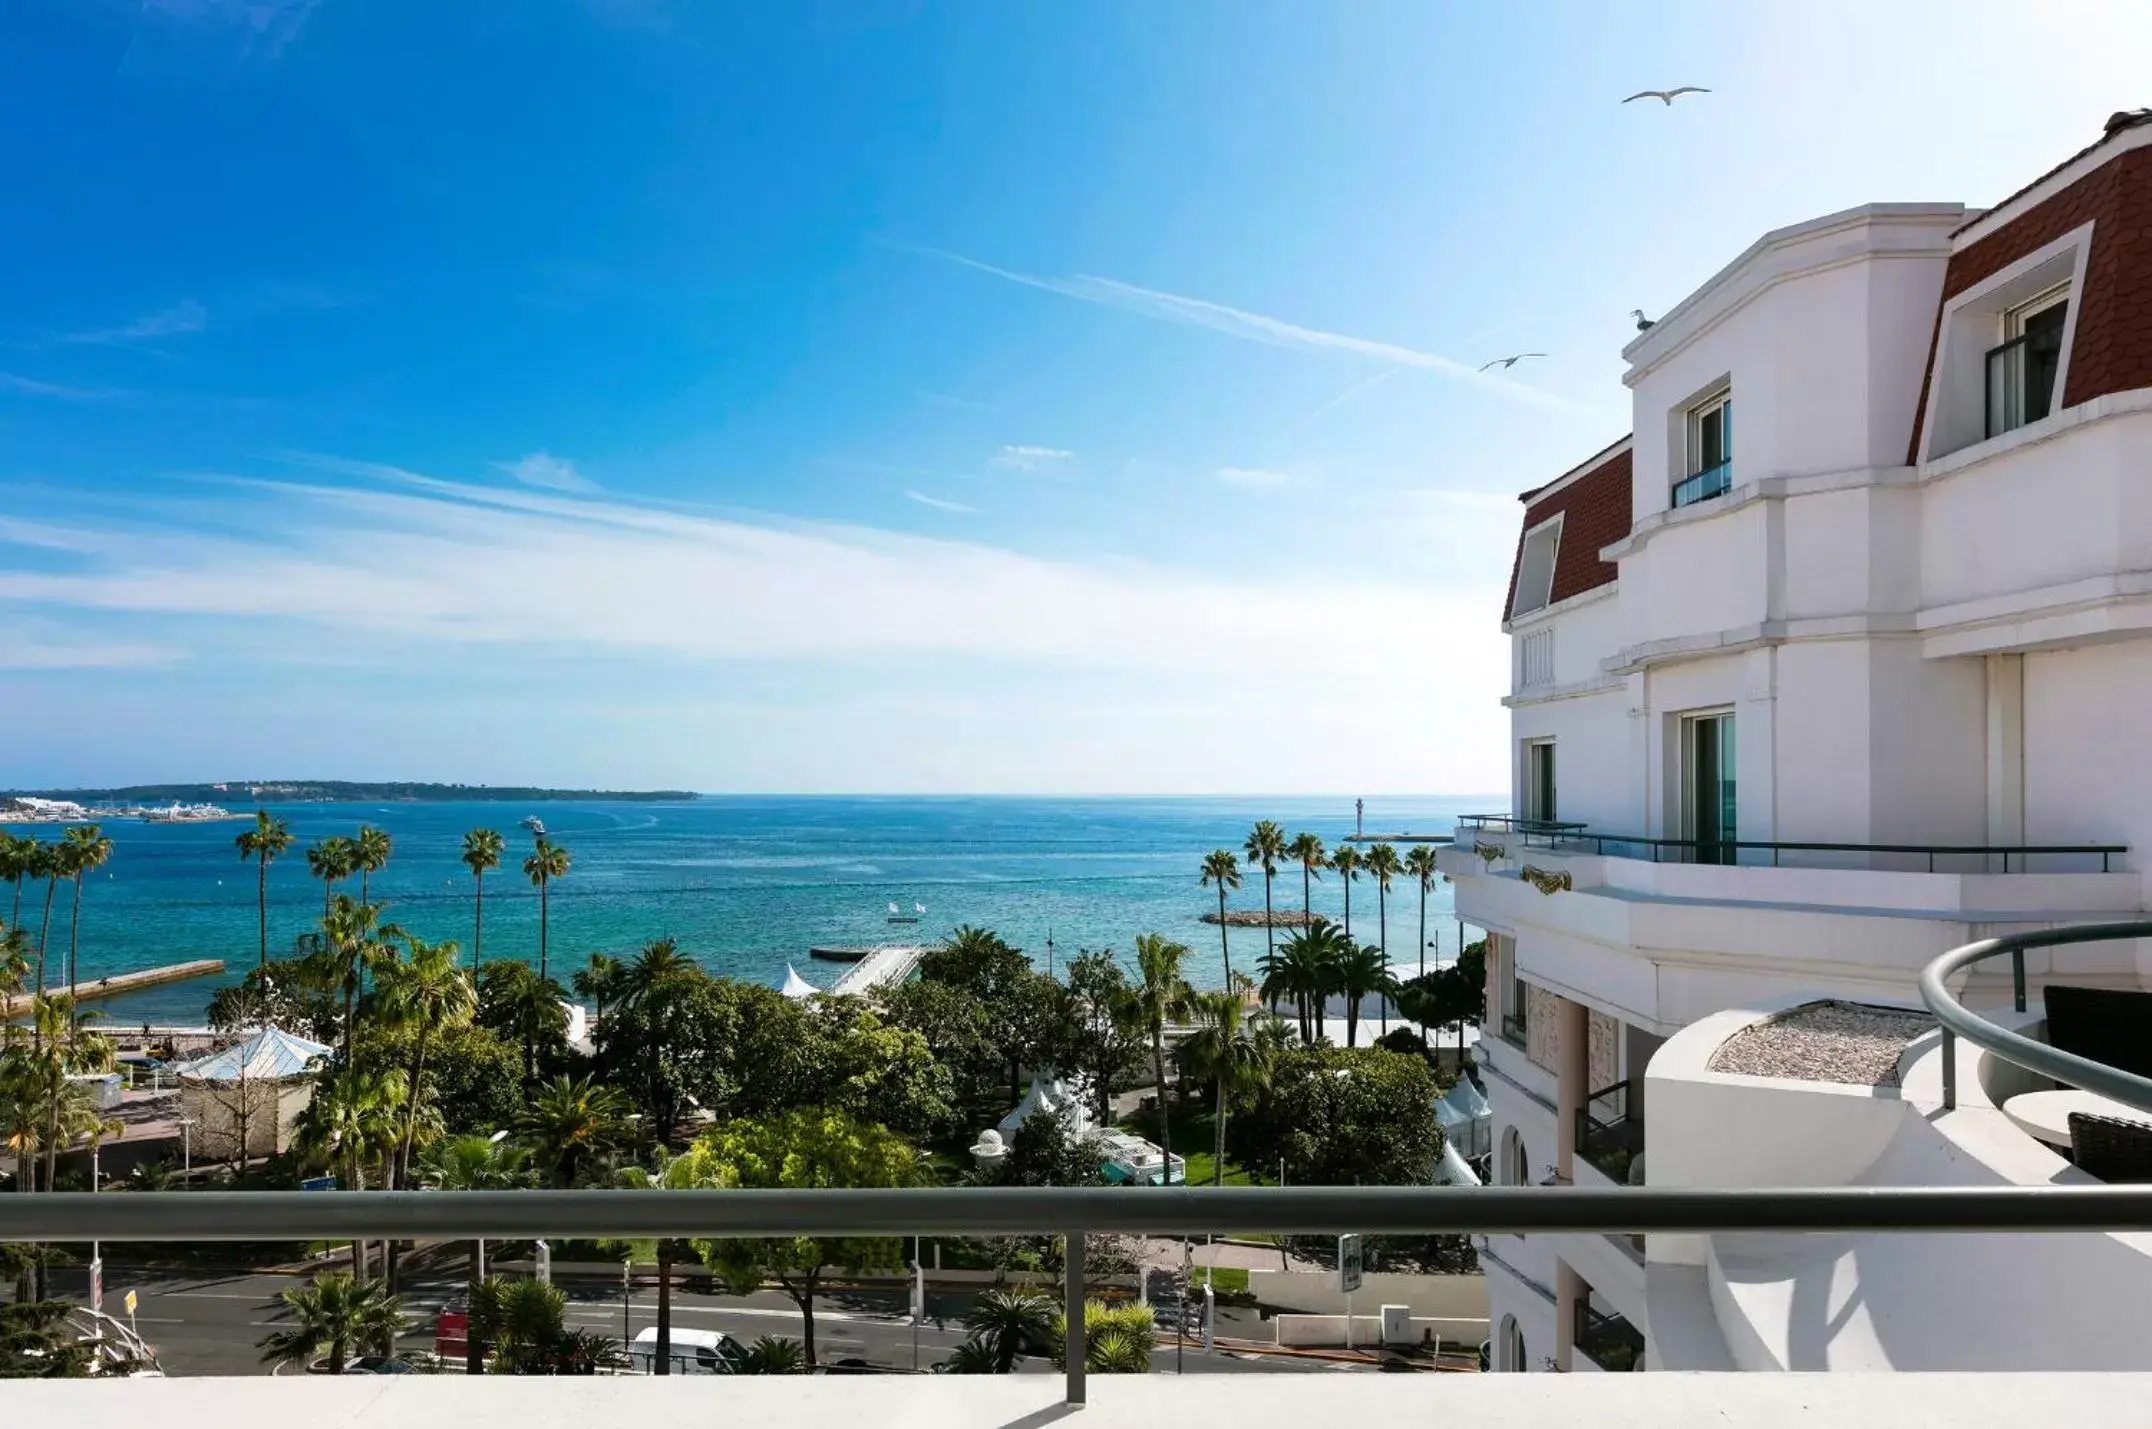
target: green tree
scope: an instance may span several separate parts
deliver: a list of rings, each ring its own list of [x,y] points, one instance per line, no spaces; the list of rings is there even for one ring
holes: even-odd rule
[[[381,1282],[363,1283],[343,1272],[322,1272],[307,1286],[285,1291],[281,1296],[291,1327],[273,1332],[258,1341],[264,1363],[296,1365],[304,1369],[317,1359],[325,1360],[327,1374],[341,1374],[355,1349],[370,1346],[392,1346],[396,1337],[408,1328],[400,1302]]]
[[[521,962],[498,959],[480,969],[477,984],[478,1000],[477,1021],[522,1049],[525,1086],[535,1083],[542,1070],[560,1066],[567,1052],[565,990]]]
[[[1303,873],[1303,928],[1312,917],[1311,882],[1320,878],[1323,869],[1327,867],[1327,852],[1321,839],[1313,833],[1302,832],[1295,835],[1286,847],[1286,855],[1300,865]]]
[[[310,874],[324,882],[324,919],[331,911],[335,884],[356,872],[356,851],[350,839],[340,836],[332,836],[318,840],[306,850],[306,859]]]
[[[1223,1185],[1227,1120],[1233,1103],[1253,1096],[1267,1080],[1272,1060],[1271,1043],[1256,1037],[1245,1019],[1245,1001],[1234,991],[1200,995],[1195,1003],[1196,1029],[1181,1044],[1178,1054],[1196,1077],[1213,1085],[1215,1092],[1214,1184]]]
[[[368,974],[396,957],[392,940],[403,937],[402,929],[381,922],[377,906],[352,900],[348,895],[337,895],[323,921],[319,955],[328,974],[340,988],[343,1001],[341,1052],[347,1064],[350,1060],[356,1020],[356,1002]]]
[[[1069,1029],[1071,1041],[1069,1066],[1085,1079],[1096,1100],[1092,1114],[1101,1122],[1109,1120],[1112,1083],[1139,1058],[1143,1047],[1145,1030],[1137,995],[1118,960],[1109,951],[1081,954],[1069,963],[1068,991],[1075,1018]]]
[[[1452,964],[1432,970],[1400,986],[1397,1000],[1401,1014],[1422,1025],[1421,1043],[1425,1048],[1425,1028],[1458,1029],[1459,1066],[1463,1057],[1463,1028],[1485,1018],[1485,986],[1484,939],[1468,946]]]
[[[1386,899],[1393,879],[1403,874],[1405,869],[1394,847],[1387,843],[1377,843],[1368,850],[1363,865],[1375,883],[1378,894],[1378,944],[1386,970],[1388,966],[1387,943]],[[1385,991],[1380,1004],[1383,1031],[1387,1031],[1388,995]]]
[[[539,976],[544,979],[548,975],[549,937],[549,884],[568,873],[572,857],[567,849],[540,835],[536,839],[533,853],[524,860],[523,872],[539,892],[541,907]]]
[[[874,1002],[889,1025],[917,1033],[935,1062],[949,1074],[954,1107],[964,1127],[992,1123],[1007,1108],[1010,1099],[1005,1094],[1007,1055],[1005,1046],[994,1039],[995,1019],[981,1000],[960,988],[916,977],[897,986],[876,989]]]
[[[1428,897],[1440,872],[1437,853],[1434,847],[1426,844],[1415,844],[1404,857],[1404,872],[1412,877],[1419,890],[1419,973],[1423,976],[1427,973],[1426,958],[1428,945],[1426,919]]]
[[[1344,913],[1343,926],[1347,937],[1351,935],[1351,885],[1357,880],[1364,865],[1364,856],[1354,844],[1346,843],[1341,845],[1331,854],[1330,867],[1340,876],[1344,894]]]
[[[458,947],[454,942],[429,943],[407,934],[408,958],[384,965],[378,1001],[384,1020],[412,1028],[415,1042],[407,1079],[410,1090],[397,1172],[390,1189],[408,1181],[421,1106],[425,1103],[428,1086],[425,1080],[429,1044],[439,1032],[469,1024],[476,1010],[476,998],[470,980],[457,963]]]
[[[833,1112],[800,1109],[763,1121],[737,1121],[718,1126],[695,1142],[676,1163],[681,1183],[702,1187],[810,1190],[843,1187],[900,1187],[916,1182],[918,1159],[911,1145],[889,1130]],[[892,1270],[901,1264],[901,1244],[893,1238],[820,1238],[800,1236],[762,1240],[731,1239],[697,1244],[705,1262],[739,1295],[774,1279],[801,1310],[806,1361],[816,1365],[814,1304],[825,1277],[834,1269],[858,1274]]]
[[[52,843],[36,842],[28,856],[29,877],[45,880],[46,890],[36,947],[35,989],[42,993],[47,985],[46,958],[51,914],[58,881],[65,875],[65,864],[60,848]]]
[[[483,881],[485,873],[499,867],[505,848],[503,836],[496,830],[489,828],[477,828],[465,833],[460,859],[470,871],[474,880],[474,915],[473,968],[479,968],[482,963]]]
[[[93,1343],[83,1340],[66,1319],[76,1307],[67,1301],[21,1299],[15,1304],[0,1306],[0,1379],[73,1379],[90,1377],[97,1367]]]
[[[964,1321],[967,1344],[975,1346],[989,1368],[986,1372],[1005,1374],[1012,1372],[1016,1362],[1027,1355],[1043,1355],[1051,1352],[1055,1311],[1053,1301],[1043,1294],[1024,1290],[1008,1291],[995,1289],[979,1296]]]
[[[592,952],[586,966],[574,972],[569,985],[578,998],[589,998],[594,1004],[594,1025],[603,1026],[608,1004],[617,1001],[624,987],[626,965],[620,960],[602,952]]]
[[[341,1026],[340,984],[328,959],[319,955],[275,960],[248,972],[240,982],[219,988],[209,999],[206,1021],[213,1030],[226,1034],[270,1024],[318,1041],[333,1042],[339,1038]]]
[[[1265,968],[1260,994],[1268,999],[1291,998],[1297,1010],[1301,1042],[1311,1046],[1318,1040],[1327,998],[1336,987],[1336,967],[1351,945],[1340,927],[1319,916],[1311,918],[1306,926],[1288,938]]]
[[[1231,1142],[1243,1164],[1277,1166],[1283,1158],[1288,1180],[1295,1185],[1427,1185],[1442,1151],[1442,1137],[1434,1106],[1441,1088],[1424,1058],[1375,1049],[1350,1049],[1327,1045],[1286,1050],[1276,1057],[1268,1081],[1236,1120]]]
[[[444,1138],[431,1146],[417,1168],[419,1185],[442,1191],[485,1191],[521,1189],[533,1183],[527,1150],[516,1143],[476,1134]],[[484,1238],[475,1240],[468,1264],[467,1304],[475,1306],[481,1297],[481,1286],[486,1278]],[[486,1340],[473,1329],[466,1332],[466,1372],[472,1374],[484,1373]]]
[[[1150,1306],[1131,1303],[1110,1308],[1101,1301],[1087,1301],[1084,1307],[1085,1363],[1088,1371],[1103,1373],[1148,1373],[1156,1339],[1156,1326]],[[1065,1364],[1066,1317],[1056,1312],[1050,1336],[1050,1356],[1057,1370]]]
[[[362,824],[351,844],[351,862],[361,881],[360,903],[370,903],[370,875],[384,869],[392,854],[393,842],[388,832],[376,826]]]
[[[550,1184],[560,1189],[575,1186],[587,1176],[603,1171],[609,1176],[612,1159],[633,1137],[632,1106],[628,1099],[616,1089],[586,1077],[579,1079],[563,1075],[537,1088],[515,1126]]]
[[[1274,948],[1274,917],[1272,903],[1273,884],[1280,865],[1288,855],[1288,843],[1282,827],[1274,821],[1266,819],[1256,822],[1244,843],[1243,853],[1252,869],[1259,869],[1264,877],[1266,953]]]
[[[1186,1018],[1195,996],[1182,971],[1189,949],[1159,934],[1142,934],[1135,940],[1139,980],[1133,991],[1142,1021],[1150,1040],[1161,1148],[1170,1168],[1172,1151],[1168,1110],[1164,1033],[1167,1025]]]
[[[0,829],[0,878],[12,886],[12,902],[7,925],[14,927],[20,927],[22,887],[25,880],[33,877],[36,841],[26,836],[11,835]]]
[[[1348,943],[1337,956],[1332,968],[1335,989],[1344,997],[1347,1026],[1347,1046],[1356,1046],[1361,1003],[1367,995],[1377,995],[1386,1001],[1396,988],[1396,981],[1389,971],[1386,957],[1379,948],[1368,945],[1354,946]]]
[[[286,852],[293,839],[284,821],[273,817],[265,810],[257,810],[254,825],[240,833],[235,840],[241,861],[257,861],[257,885],[259,948],[259,968],[265,973],[269,964],[266,920],[266,875],[269,864]]]
[[[94,1107],[84,1086],[68,1080],[68,1076],[111,1071],[117,1060],[113,1042],[93,1025],[102,1018],[101,1012],[80,1012],[75,998],[66,994],[50,994],[33,998],[31,1013],[34,1030],[32,1057],[42,1063],[44,1074],[37,1079],[45,1094],[46,1122],[41,1140],[44,1152],[44,1185],[47,1192],[56,1188],[56,1163],[59,1150],[82,1139],[93,1144],[123,1132],[121,1123],[105,1120]]]
[[[1240,887],[1241,877],[1237,859],[1230,850],[1217,849],[1204,857],[1201,868],[1201,884],[1206,887],[1215,886],[1217,890],[1222,962],[1226,979],[1230,984],[1231,972],[1226,905],[1227,891]]]
[[[79,942],[79,924],[84,880],[88,874],[102,867],[113,853],[113,843],[95,823],[66,828],[60,847],[65,871],[74,884],[69,929],[70,940],[67,978],[70,991],[74,990],[78,982],[77,958]]]
[[[797,1374],[806,1372],[807,1363],[803,1346],[797,1341],[770,1336],[760,1336],[746,1348],[735,1368],[735,1373],[756,1375]]]
[[[292,1147],[302,1163],[338,1172],[344,1190],[365,1190],[367,1168],[378,1161],[385,1163],[398,1143],[409,1088],[401,1070],[343,1065],[320,1074],[311,1098],[295,1120]],[[353,1274],[363,1282],[368,1274],[366,1242],[352,1241]]]

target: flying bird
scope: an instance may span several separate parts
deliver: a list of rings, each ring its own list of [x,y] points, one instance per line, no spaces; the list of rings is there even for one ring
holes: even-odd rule
[[[1483,365],[1477,370],[1484,372],[1491,368],[1498,366],[1502,367],[1505,371],[1511,368],[1519,361],[1528,358],[1543,357],[1547,355],[1540,352],[1525,352],[1491,360]]]
[[[1683,86],[1668,90],[1646,90],[1633,94],[1621,101],[1625,104],[1639,99],[1654,98],[1661,100],[1664,105],[1671,106],[1675,98],[1687,94],[1712,92],[1709,88],[1696,86]]]
[[[1636,319],[1638,332],[1646,331],[1654,325],[1654,320],[1646,317],[1641,309],[1633,309],[1630,314]]]

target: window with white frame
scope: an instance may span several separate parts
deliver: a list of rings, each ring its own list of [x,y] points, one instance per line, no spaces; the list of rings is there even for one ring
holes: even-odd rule
[[[1557,819],[1556,746],[1553,739],[1531,739],[1522,744],[1522,817],[1527,820],[1549,822]]]
[[[1686,409],[1683,425],[1685,433],[1683,475],[1674,486],[1670,505],[1677,508],[1720,495],[1730,488],[1733,438],[1733,401],[1730,387],[1722,388]]]
[[[1511,611],[1513,619],[1544,608],[1550,601],[1563,517],[1558,515],[1526,532],[1519,560],[1516,589]]]
[[[1992,437],[2044,418],[2052,410],[2069,308],[2069,284],[2065,282],[2003,312],[2000,333],[2002,341],[1986,354],[1985,436]]]

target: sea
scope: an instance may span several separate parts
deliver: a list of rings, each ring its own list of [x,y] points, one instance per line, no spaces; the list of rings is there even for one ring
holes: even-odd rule
[[[393,836],[393,858],[370,885],[388,920],[427,940],[456,939],[470,955],[474,881],[458,859],[466,831],[488,826],[508,840],[502,868],[487,875],[482,956],[538,961],[539,898],[519,868],[532,839],[521,823],[534,815],[573,861],[550,891],[549,965],[563,981],[595,951],[626,957],[649,940],[667,936],[711,972],[779,986],[789,964],[817,986],[834,982],[840,966],[808,958],[814,945],[934,942],[964,924],[994,929],[1044,968],[1087,950],[1110,950],[1129,961],[1138,934],[1162,932],[1191,946],[1191,981],[1222,986],[1226,962],[1252,973],[1266,943],[1262,927],[1219,929],[1198,920],[1217,900],[1198,880],[1201,858],[1216,847],[1238,850],[1253,822],[1266,817],[1334,843],[1360,826],[1372,834],[1448,834],[1459,814],[1501,807],[1500,797],[1448,797],[1332,798],[708,797],[672,802],[621,801],[316,803],[269,807],[291,827],[294,845],[268,872],[270,955],[279,956],[319,922],[323,886],[307,874],[305,845],[373,823]],[[196,959],[224,959],[227,973],[140,991],[101,1002],[113,1024],[199,1025],[210,993],[257,960],[256,873],[234,848],[242,821],[163,824],[105,821],[114,854],[83,886],[79,963],[82,980]],[[1387,937],[1393,963],[1416,964],[1421,893],[1411,879],[1397,881],[1388,898]],[[1438,881],[1426,902],[1430,966],[1456,955],[1451,889]],[[1352,924],[1361,942],[1378,941],[1378,896],[1364,878],[1352,890]],[[63,883],[52,913],[49,957],[64,962],[71,898]],[[1296,864],[1281,870],[1272,893],[1278,908],[1300,908],[1303,882]],[[1314,911],[1342,917],[1344,894],[1333,873],[1313,885]],[[1228,907],[1261,909],[1262,876],[1246,872]],[[43,889],[25,886],[23,920],[35,938]],[[891,924],[890,903],[918,922]]]

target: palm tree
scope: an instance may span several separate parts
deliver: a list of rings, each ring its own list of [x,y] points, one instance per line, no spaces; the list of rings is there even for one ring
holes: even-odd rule
[[[110,1071],[117,1061],[112,1040],[91,1025],[103,1017],[100,1012],[79,1013],[76,999],[68,994],[37,996],[31,1010],[38,1047],[31,1055],[53,1073],[39,1079],[46,1095],[46,1125],[41,1139],[44,1152],[44,1183],[47,1191],[54,1190],[58,1152],[83,1137],[95,1142],[120,1133],[120,1124],[103,1120],[79,1083],[69,1081],[67,1076]]]
[[[745,1348],[742,1356],[735,1366],[734,1373],[755,1375],[802,1374],[808,1370],[803,1346],[800,1341],[764,1335]]]
[[[1377,843],[1368,850],[1362,863],[1375,882],[1378,893],[1378,944],[1387,966],[1386,897],[1393,878],[1403,874],[1405,870],[1394,847],[1387,843]],[[1386,1034],[1388,1001],[1386,994],[1380,1004],[1383,1030]]]
[[[1295,835],[1286,848],[1286,855],[1300,864],[1303,874],[1303,927],[1312,917],[1311,892],[1312,881],[1320,878],[1322,870],[1327,866],[1327,852],[1321,839],[1313,833],[1302,832]]]
[[[13,892],[12,905],[8,921],[10,927],[19,927],[22,889],[23,880],[32,876],[33,851],[37,842],[26,836],[17,836],[0,832],[0,877],[12,885]]]
[[[419,1110],[425,1091],[424,1075],[427,1051],[432,1034],[468,1024],[477,1008],[471,981],[457,963],[458,947],[453,941],[432,944],[406,934],[408,959],[384,965],[380,988],[382,1013],[393,1024],[408,1025],[415,1030],[413,1058],[408,1075],[410,1090],[401,1147],[399,1174],[391,1188],[408,1181]]]
[[[1237,889],[1242,881],[1237,859],[1230,850],[1218,849],[1205,856],[1201,868],[1201,882],[1203,886],[1216,886],[1218,893],[1221,952],[1226,978],[1230,983],[1231,971],[1226,914],[1226,896],[1228,889]]]
[[[1426,952],[1428,945],[1426,933],[1426,913],[1428,896],[1440,871],[1436,850],[1430,845],[1416,844],[1405,854],[1404,871],[1414,878],[1419,890],[1419,976],[1426,976]]]
[[[1360,871],[1365,865],[1364,857],[1355,845],[1346,843],[1341,845],[1331,854],[1330,867],[1340,875],[1344,888],[1344,931],[1349,936],[1351,931],[1350,912],[1351,884],[1358,879]]]
[[[474,975],[482,962],[483,878],[485,873],[499,867],[505,846],[503,836],[496,830],[489,828],[477,828],[466,833],[463,843],[461,860],[474,876],[474,918],[473,967]]]
[[[1214,1166],[1214,1185],[1222,1185],[1225,1156],[1225,1133],[1230,1101],[1254,1092],[1267,1081],[1271,1066],[1270,1042],[1256,1039],[1245,1020],[1245,1004],[1237,992],[1200,994],[1195,1005],[1197,1028],[1180,1046],[1180,1055],[1200,1079],[1211,1081],[1216,1087]]]
[[[1264,877],[1265,907],[1266,953],[1274,948],[1272,913],[1272,886],[1280,863],[1286,856],[1286,840],[1282,827],[1272,820],[1264,819],[1254,825],[1244,844],[1243,852],[1251,868],[1259,868]]]
[[[290,1329],[275,1331],[258,1342],[265,1363],[308,1366],[318,1358],[325,1358],[328,1374],[342,1374],[353,1349],[370,1345],[390,1345],[407,1327],[399,1300],[382,1283],[363,1283],[345,1272],[325,1272],[316,1276],[310,1285],[283,1292],[282,1298],[293,1323]]]
[[[663,1058],[672,1048],[676,993],[700,969],[679,951],[676,941],[667,936],[647,942],[634,961],[623,969],[618,986],[618,1010],[640,1012],[644,1019],[643,1111],[648,1119],[648,1130],[661,1143],[670,1145],[679,1115],[673,1088],[660,1074]]]
[[[350,840],[339,835],[318,840],[307,849],[306,856],[310,874],[324,882],[324,917],[329,913],[335,883],[355,872],[355,847]]]
[[[1051,1347],[1055,1308],[1050,1298],[1038,1292],[991,1290],[981,1295],[965,1318],[966,1342],[984,1357],[981,1372],[1008,1374],[1022,1356],[1048,1353]]]
[[[404,1073],[398,1069],[359,1068],[346,1065],[342,1070],[325,1073],[318,1079],[313,1096],[294,1122],[293,1149],[304,1163],[338,1171],[345,1190],[365,1190],[366,1168],[397,1145],[409,1092]],[[360,1280],[366,1279],[368,1271],[365,1241],[353,1240],[353,1270]]]
[[[565,875],[571,864],[570,852],[563,846],[552,843],[542,834],[536,837],[534,852],[524,862],[522,870],[538,890],[541,901],[541,918],[539,975],[543,979],[548,973],[548,919],[550,882]]]
[[[394,960],[394,948],[389,940],[402,937],[400,928],[379,922],[379,909],[373,905],[352,900],[348,895],[337,895],[323,920],[322,947],[332,978],[341,984],[343,995],[342,1054],[347,1066],[350,1062],[356,1000],[366,974],[378,965]]]
[[[292,837],[285,822],[258,808],[253,827],[241,832],[235,841],[242,863],[251,859],[258,862],[258,892],[259,966],[266,973],[267,961],[266,904],[266,874],[268,865],[289,849]]]
[[[33,842],[32,851],[28,856],[29,877],[43,879],[47,885],[36,949],[36,988],[41,993],[46,987],[46,953],[52,908],[58,880],[64,875],[64,862],[61,849],[55,843]]]
[[[1134,991],[1140,1016],[1151,1041],[1160,1138],[1166,1170],[1159,1185],[1170,1184],[1171,1144],[1167,1100],[1163,1035],[1167,1024],[1184,1018],[1194,995],[1181,970],[1190,951],[1183,945],[1157,934],[1142,934],[1135,943],[1140,980]]]
[[[70,919],[70,945],[68,959],[68,981],[71,992],[78,979],[77,960],[79,941],[79,920],[84,878],[108,862],[113,850],[111,839],[103,835],[98,824],[71,826],[65,832],[60,846],[65,863],[65,874],[72,879],[74,886]]]
[[[516,1131],[527,1143],[549,1179],[557,1187],[570,1186],[588,1161],[605,1156],[629,1139],[632,1107],[624,1092],[590,1078],[577,1079],[564,1075],[537,1089],[517,1121]]]
[[[1335,988],[1344,995],[1349,1048],[1355,1046],[1360,1005],[1365,996],[1375,993],[1386,999],[1396,991],[1396,983],[1388,968],[1386,957],[1379,948],[1369,945],[1352,946],[1348,941],[1346,949],[1334,964]]]
[[[513,1142],[472,1134],[442,1139],[429,1148],[418,1169],[418,1180],[424,1185],[442,1191],[478,1191],[520,1189],[530,1184],[527,1150]],[[475,1241],[468,1272],[467,1304],[475,1305],[481,1296],[479,1288],[486,1278],[484,1238]],[[485,1339],[474,1330],[467,1330],[466,1372],[473,1374],[484,1373]]]
[[[617,1002],[624,988],[628,967],[621,960],[601,952],[593,952],[586,967],[572,975],[570,986],[578,997],[591,999],[595,1006],[595,1023],[601,1026],[604,1022],[606,1005],[610,1002]]]
[[[392,853],[392,838],[385,830],[369,825],[362,825],[351,845],[351,863],[361,879],[361,903],[369,902],[369,880],[371,873],[383,870]]]
[[[1337,925],[1318,915],[1281,946],[1271,966],[1265,968],[1264,997],[1290,996],[1295,1000],[1302,1043],[1312,1046],[1320,1026],[1324,1004],[1335,985],[1335,966],[1351,944]]]

